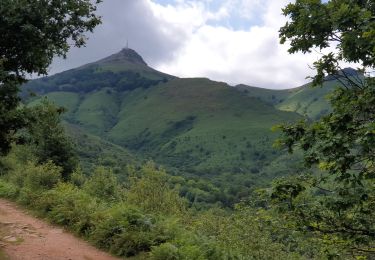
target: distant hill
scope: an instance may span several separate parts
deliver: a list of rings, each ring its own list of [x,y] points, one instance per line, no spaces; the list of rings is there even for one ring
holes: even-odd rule
[[[232,87],[224,83],[202,78],[178,78],[155,70],[149,67],[140,55],[130,49],[124,49],[119,52],[101,60],[45,78],[34,80],[26,84],[24,93],[28,91],[36,92],[39,96],[26,100],[31,105],[37,103],[42,96],[46,96],[58,105],[66,107],[68,111],[64,116],[69,126],[71,135],[78,141],[80,154],[87,166],[97,163],[113,166],[118,162],[122,164],[136,164],[141,161],[151,159],[167,168],[172,174],[207,180],[227,193],[235,196],[246,195],[250,187],[256,187],[265,183],[277,176],[298,172],[298,155],[291,157],[286,155],[284,151],[275,150],[272,145],[278,134],[270,130],[275,125],[298,120],[305,116],[314,119],[328,112],[330,108],[324,97],[335,87],[336,83],[333,79],[328,81],[323,88],[311,88],[307,85],[289,90],[276,90],[264,89],[243,85]]]
[[[241,84],[235,86],[235,89],[245,94],[246,96],[256,98],[267,103],[271,105],[276,106],[282,102],[286,99],[292,94],[293,90],[279,90],[260,88],[257,87]]]
[[[123,147],[143,158],[150,158],[169,167],[200,175],[227,172],[245,172],[260,173],[265,165],[280,155],[271,147],[276,134],[269,131],[273,125],[283,122],[294,121],[299,117],[297,113],[284,112],[255,97],[246,97],[226,84],[200,78],[190,79],[180,79],[157,71],[147,66],[141,56],[131,49],[124,49],[118,53],[93,63],[49,77],[32,81],[26,85],[26,89],[45,95],[54,102],[69,109],[64,118],[71,124],[76,125],[88,132],[110,141]],[[31,103],[39,101],[35,99]]]
[[[337,76],[327,76],[322,86],[312,87],[310,83],[297,88],[281,90],[266,89],[243,85],[239,85],[235,86],[236,89],[248,96],[257,98],[274,106],[279,110],[286,111],[296,112],[313,120],[317,119],[331,111],[330,105],[327,101],[327,97],[334,89],[341,84],[337,81]],[[362,76],[355,70],[351,68],[344,68],[339,74],[339,76],[345,75],[356,80],[361,80]]]
[[[294,89],[280,90],[264,89],[243,85],[239,85],[235,87],[236,89],[250,97],[255,97],[274,106],[276,108],[283,111],[287,111],[299,113],[300,115],[308,117],[311,119],[316,119],[329,112],[330,111],[330,107],[326,99],[326,96],[333,91],[337,83],[334,81],[330,81],[325,83],[323,87],[316,87],[312,88],[309,84]]]

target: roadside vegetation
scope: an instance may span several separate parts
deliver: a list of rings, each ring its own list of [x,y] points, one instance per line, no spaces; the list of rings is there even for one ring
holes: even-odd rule
[[[57,166],[51,161],[39,163],[28,145],[13,146],[12,152],[1,160],[0,196],[13,200],[32,210],[39,216],[64,227],[98,247],[118,256],[131,257],[142,259],[277,259],[281,256],[290,259],[300,259],[307,255],[319,258],[320,251],[315,248],[308,248],[305,240],[298,240],[303,235],[288,231],[286,224],[274,216],[275,212],[252,206],[252,202],[237,205],[235,210],[231,210],[214,207],[208,210],[197,210],[190,206],[186,199],[179,196],[178,187],[172,187],[168,181],[169,177],[162,169],[158,169],[153,163],[147,163],[138,170],[133,170],[127,182],[119,182],[111,169],[104,167],[97,167],[91,176],[86,176],[78,169],[72,172],[68,179],[63,177],[62,167]]]

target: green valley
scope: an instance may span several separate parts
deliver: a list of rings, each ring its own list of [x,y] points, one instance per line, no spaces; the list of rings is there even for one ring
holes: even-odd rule
[[[240,85],[233,87],[225,83],[212,81],[205,78],[178,78],[157,71],[149,67],[135,51],[130,49],[124,49],[119,52],[99,61],[49,77],[34,80],[27,84],[23,93],[34,92],[40,96],[27,99],[30,105],[37,104],[43,95],[68,111],[62,116],[70,126],[70,133],[78,143],[78,147],[86,169],[100,157],[101,164],[114,166],[118,162],[122,162],[122,169],[128,164],[132,165],[144,160],[152,160],[166,168],[170,174],[200,181],[204,180],[220,189],[226,195],[220,201],[228,205],[248,195],[253,188],[263,186],[276,177],[291,174],[290,167],[295,169],[293,173],[298,173],[299,166],[298,154],[285,158],[285,152],[273,148],[273,144],[278,135],[270,130],[277,124],[300,121],[304,116],[313,119],[330,111],[325,96],[334,89],[335,81],[330,81],[322,88],[311,88],[307,85],[292,90],[272,90]],[[99,143],[107,143],[105,152],[98,148],[96,153],[92,152]],[[197,195],[189,195],[191,201],[197,201]],[[81,138],[83,133],[91,138]],[[291,162],[286,167],[285,160]],[[207,199],[199,198],[202,202]]]
[[[0,6],[0,153],[0,191],[1,207],[0,232],[1,256],[11,259],[58,259],[89,258],[88,250],[78,240],[82,240],[120,259],[184,260],[317,259],[349,259],[366,260],[375,258],[375,65],[375,6],[372,1],[338,0],[319,1],[295,0],[283,7],[276,1],[266,1],[242,8],[237,0],[233,7],[243,12],[253,8],[260,13],[246,20],[227,6],[231,1],[212,6],[206,1],[113,1],[110,5],[100,0],[43,1],[37,0],[2,0]],[[280,91],[241,84],[236,86],[206,78],[180,78],[154,69],[134,50],[129,48],[127,37],[156,66],[177,75],[202,75],[229,82],[252,81],[263,85],[278,84]],[[105,58],[49,76],[47,71],[58,71],[54,58],[69,58],[67,68],[96,59],[106,51],[116,49],[125,39],[127,47]],[[316,72],[309,83],[299,87],[280,86],[298,80],[310,53],[319,57],[312,65]],[[41,221],[33,219],[34,226],[57,225],[43,230],[25,223],[28,216],[20,212],[13,203],[27,210]],[[77,237],[74,248],[56,236],[43,236],[54,233],[72,233]],[[282,53],[287,50],[290,54],[299,53],[305,55],[290,60]],[[88,43],[87,53],[74,51]],[[342,68],[342,64],[355,64],[358,69]],[[288,45],[279,49],[277,42]],[[89,33],[96,33],[88,42]],[[288,21],[281,27],[276,23]],[[44,77],[31,79],[35,75]],[[286,18],[278,17],[281,12]]]

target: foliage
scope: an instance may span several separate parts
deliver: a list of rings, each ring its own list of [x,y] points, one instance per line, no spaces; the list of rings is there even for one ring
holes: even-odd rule
[[[129,189],[125,195],[128,202],[141,208],[146,212],[159,213],[166,215],[179,215],[185,211],[186,201],[182,199],[176,189],[171,189],[168,182],[168,175],[162,170],[157,170],[153,164],[149,163],[140,169],[140,178],[135,178]]]
[[[41,190],[50,189],[54,187],[61,179],[61,167],[57,166],[50,161],[49,161],[44,164],[39,165],[35,165],[31,162],[24,166],[23,177],[24,181],[23,186],[35,191],[36,190]]]
[[[24,75],[34,73],[39,74],[47,74],[47,69],[55,55],[60,56],[65,56],[70,47],[71,42],[78,47],[85,44],[84,32],[88,31],[92,31],[95,26],[100,23],[100,19],[94,13],[96,9],[95,4],[88,0],[78,1],[53,1],[23,0],[19,1],[5,0],[0,3],[0,33],[2,36],[0,41],[0,114],[2,119],[0,123],[0,154],[3,155],[8,153],[16,131],[25,125],[24,112],[18,109],[20,100],[18,96],[19,86],[26,81]]]
[[[138,88],[142,88],[146,89],[165,81],[166,79],[162,78],[156,79],[151,79],[137,72],[129,71],[118,71],[102,70],[100,66],[96,65],[92,65],[85,69],[71,70],[65,72],[61,74],[50,77],[32,81],[24,86],[27,90],[42,94],[44,93],[64,91],[64,92],[87,93],[101,90],[107,88],[111,88],[112,90],[121,92],[126,91],[130,91]]]
[[[180,256],[178,252],[178,248],[176,246],[172,244],[167,242],[168,243],[161,244],[160,246],[153,248],[152,253],[152,259],[159,260],[173,260],[180,259]]]
[[[11,199],[16,197],[18,193],[18,189],[17,186],[11,183],[1,180],[0,181],[0,197],[5,198],[9,198]]]
[[[87,178],[80,167],[78,167],[71,173],[69,182],[76,186],[80,188],[86,183],[87,179]]]
[[[369,76],[358,77],[348,76],[345,71],[339,69],[338,61],[359,62],[363,67],[362,71],[375,68],[374,20],[370,18],[375,15],[375,5],[370,1],[330,1],[326,2],[301,0],[287,6],[283,13],[290,16],[291,21],[280,30],[282,43],[287,39],[291,40],[290,52],[302,51],[307,53],[314,47],[324,48],[335,44],[337,52],[328,54],[316,63],[317,75],[314,79],[314,83],[321,83],[326,73],[336,73],[335,78],[342,84],[329,98],[333,111],[314,123],[306,122],[281,126],[284,136],[280,143],[291,151],[298,149],[303,150],[305,164],[309,167],[316,166],[320,168],[319,174],[307,175],[303,181],[290,181],[276,183],[273,196],[275,201],[283,202],[288,201],[287,208],[298,228],[311,231],[327,243],[332,242],[337,246],[344,245],[356,255],[375,255],[374,226],[375,192],[375,149],[374,113],[375,109],[375,80]]]
[[[146,215],[136,208],[129,207],[124,205],[117,205],[99,215],[100,217],[92,234],[91,239],[98,247],[106,249],[115,254],[121,256],[132,256],[142,252],[149,251],[152,246],[162,243],[169,239],[168,231],[160,227],[161,222],[151,215]]]
[[[72,185],[67,183],[61,183],[53,189],[45,191],[38,199],[35,203],[36,204],[33,208],[38,210],[39,214],[47,217],[54,223],[67,227],[77,234],[87,236],[94,226],[94,217],[97,211],[104,210],[105,206],[101,204],[94,198],[83,191]]]
[[[34,149],[34,153],[37,157],[39,163],[43,163],[49,160],[53,161],[54,163],[62,168],[62,175],[64,179],[68,179],[70,174],[77,166],[77,159],[72,142],[67,136],[63,127],[60,122],[60,115],[64,110],[61,108],[56,107],[45,99],[39,104],[29,109],[28,117],[31,122],[27,128],[27,141],[31,144]]]
[[[57,185],[61,180],[61,168],[55,165],[50,161],[49,161],[44,164],[37,165],[34,161],[29,161],[24,164],[20,165],[16,165],[16,167],[9,172],[13,173],[6,176],[9,181],[13,184],[19,187],[19,193],[17,199],[20,203],[26,205],[30,205],[35,206],[36,202],[43,192],[43,191],[47,189],[51,189]]]
[[[373,1],[349,0],[336,1],[300,0],[293,3],[288,4],[283,10],[284,15],[288,16],[292,19],[286,25],[280,29],[280,34],[281,44],[290,41],[289,53],[294,53],[301,51],[304,53],[311,52],[312,48],[324,49],[328,47],[333,47],[335,51],[331,51],[327,54],[323,55],[321,59],[314,63],[317,73],[314,79],[314,84],[322,84],[326,75],[337,75],[340,70],[338,66],[340,61],[360,63],[364,67],[374,67],[375,61],[375,52],[374,48],[375,42],[375,22],[373,18],[375,10]]]
[[[1,117],[0,126],[0,156],[7,154],[11,148],[11,143],[16,140],[14,134],[17,130],[23,127],[26,123],[24,119],[24,112],[18,109],[17,108],[20,100],[18,96],[18,83],[22,82],[21,79],[17,78],[13,75],[8,75],[8,73],[4,71],[4,67],[2,58],[2,54],[0,52],[0,101],[0,113]]]
[[[64,116],[73,130],[70,132],[78,142],[77,148],[81,159],[83,169],[91,171],[94,164],[98,164],[115,167],[114,173],[125,172],[126,164],[138,164],[134,158],[147,159],[152,158],[156,163],[161,164],[172,174],[181,176],[192,181],[181,183],[181,194],[186,195],[189,201],[200,207],[205,207],[209,204],[218,203],[229,207],[250,194],[252,189],[265,184],[276,175],[283,175],[288,171],[282,166],[281,153],[272,149],[271,145],[277,134],[270,132],[272,125],[286,121],[296,121],[299,117],[296,113],[281,112],[264,102],[244,96],[227,85],[203,79],[177,79],[149,88],[141,88],[125,91],[111,87],[87,93],[65,92],[49,92],[46,97],[55,101],[58,105],[67,107],[68,111]],[[48,90],[48,86],[53,86],[68,71],[39,81],[47,83],[43,89]],[[77,76],[82,69],[78,68],[76,72]],[[39,100],[33,100],[31,104],[36,104]],[[132,152],[135,156],[126,155]],[[63,90],[65,85],[59,85]]]
[[[226,259],[245,259],[250,256],[256,259],[298,259],[299,254],[294,254],[285,249],[287,247],[275,239],[278,231],[280,232],[281,223],[277,222],[277,218],[269,216],[263,211],[258,212],[252,208],[243,208],[239,207],[236,211],[231,214],[215,209],[202,213],[195,221],[194,226],[200,233],[210,237],[215,237],[218,242],[218,246],[221,250]]]
[[[112,201],[120,199],[121,195],[120,196],[121,188],[116,177],[111,170],[104,167],[97,167],[92,175],[84,184],[83,188],[86,192],[92,196],[108,201]]]
[[[124,188],[118,190],[118,184],[110,169],[98,167],[91,176],[84,176],[79,168],[72,174],[68,183],[61,178],[61,169],[50,162],[39,166],[26,151],[30,151],[27,146],[15,146],[13,151],[2,160],[7,167],[0,180],[0,196],[14,199],[33,210],[40,216],[47,218],[54,223],[61,225],[86,239],[100,248],[107,250],[118,256],[136,256],[143,259],[278,259],[281,257],[287,259],[322,259],[324,250],[337,256],[337,249],[331,246],[325,246],[302,232],[294,230],[293,216],[286,210],[283,215],[270,209],[270,204],[260,196],[250,206],[238,205],[233,212],[215,208],[208,211],[189,209],[184,199],[178,196],[178,183],[183,182],[182,177],[171,177],[151,163],[138,169],[134,167],[128,170],[132,177],[125,184]],[[297,182],[304,186],[304,180]],[[108,179],[109,185],[104,181]],[[112,188],[116,193],[111,193]]]

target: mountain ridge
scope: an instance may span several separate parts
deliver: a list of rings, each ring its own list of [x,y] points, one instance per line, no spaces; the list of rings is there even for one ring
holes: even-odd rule
[[[94,135],[124,148],[124,156],[129,152],[142,160],[151,159],[167,168],[173,174],[205,179],[222,188],[229,183],[234,183],[233,196],[249,194],[249,187],[254,187],[266,182],[277,176],[289,174],[290,165],[294,164],[295,158],[286,167],[283,152],[273,149],[272,145],[278,134],[270,131],[274,125],[299,120],[303,117],[294,111],[284,111],[278,108],[281,97],[275,96],[275,92],[288,96],[291,92],[253,88],[247,93],[222,82],[218,82],[203,78],[178,78],[155,70],[147,66],[142,57],[135,55],[132,51],[123,49],[118,53],[81,67],[29,83],[28,87],[40,94],[46,96],[58,105],[66,107],[68,111],[63,117],[66,121],[91,135]],[[30,105],[37,103],[41,96],[28,101]],[[242,185],[245,179],[248,186]],[[263,95],[266,101],[258,96]],[[224,177],[230,173],[230,178]]]

